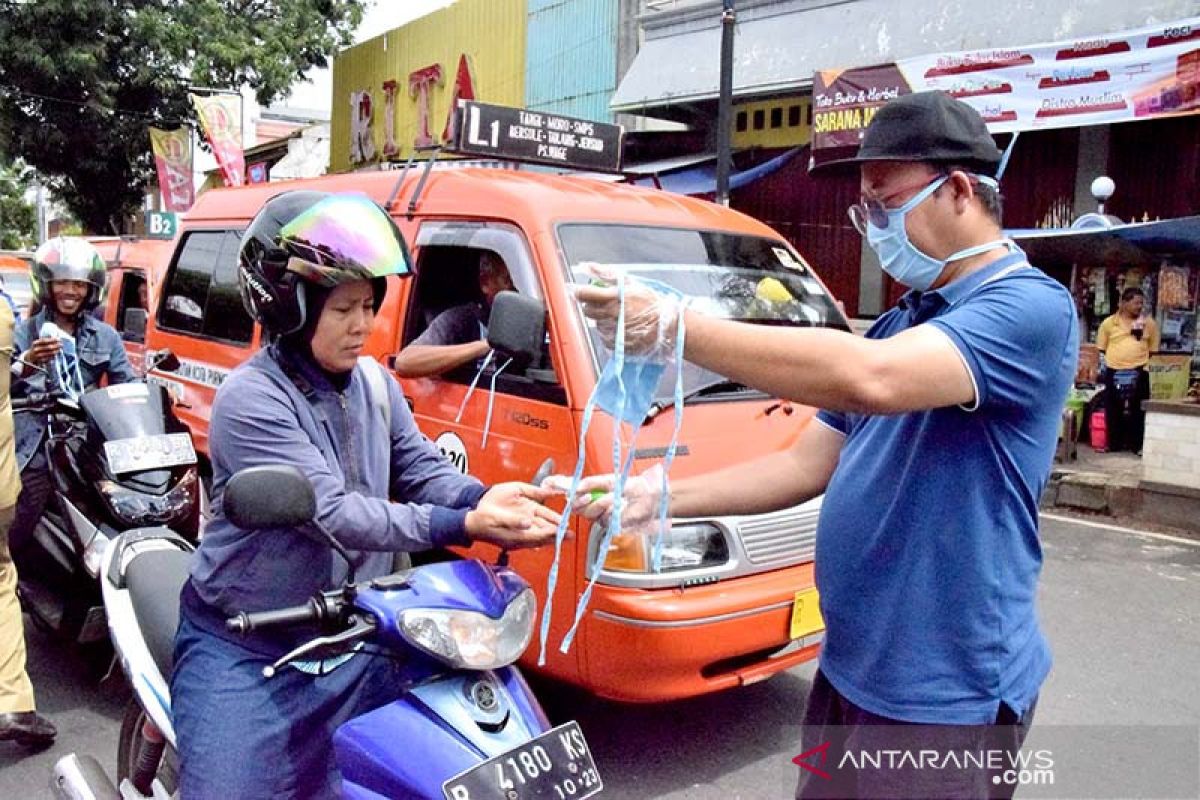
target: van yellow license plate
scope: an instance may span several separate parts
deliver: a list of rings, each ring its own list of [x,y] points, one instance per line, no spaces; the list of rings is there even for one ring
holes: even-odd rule
[[[790,638],[794,640],[808,636],[824,629],[825,625],[820,611],[818,590],[814,588],[797,592],[794,597],[790,627]]]

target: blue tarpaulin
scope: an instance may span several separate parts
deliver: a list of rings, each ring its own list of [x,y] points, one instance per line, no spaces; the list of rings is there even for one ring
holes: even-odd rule
[[[712,156],[710,160],[681,169],[657,173],[658,184],[663,190],[685,195],[701,195],[714,194],[716,190],[716,157]],[[730,175],[730,190],[741,188],[780,169],[793,159],[802,148],[794,148],[761,164]],[[636,179],[632,183],[644,186],[656,186],[654,176],[649,175]],[[634,167],[630,171],[638,172],[638,168]]]
[[[1200,215],[1152,222],[1121,224],[1106,228],[1097,227],[1058,229],[1019,229],[1006,231],[1029,255],[1031,263],[1041,266],[1065,265],[1114,266],[1130,265],[1155,266],[1165,257],[1200,259]]]

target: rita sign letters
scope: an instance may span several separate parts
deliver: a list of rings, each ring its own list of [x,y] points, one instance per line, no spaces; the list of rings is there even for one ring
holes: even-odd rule
[[[619,172],[621,167],[622,128],[616,125],[509,107],[466,101],[460,103],[458,133],[455,149],[458,153],[491,158],[507,158],[550,165],[602,172]]]

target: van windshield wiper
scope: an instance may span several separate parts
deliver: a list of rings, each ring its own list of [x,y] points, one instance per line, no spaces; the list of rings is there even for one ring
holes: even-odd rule
[[[730,393],[750,391],[758,392],[741,382],[724,378],[720,378],[695,388],[685,393],[682,398],[684,406],[696,398]],[[647,414],[646,421],[652,420],[660,413],[674,404],[674,398],[658,398],[652,404]]]

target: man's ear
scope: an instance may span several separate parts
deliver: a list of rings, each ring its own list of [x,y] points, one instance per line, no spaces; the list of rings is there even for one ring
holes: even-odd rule
[[[970,177],[966,172],[959,170],[954,170],[950,175],[947,183],[951,188],[957,213],[965,213],[975,195],[974,185]]]

